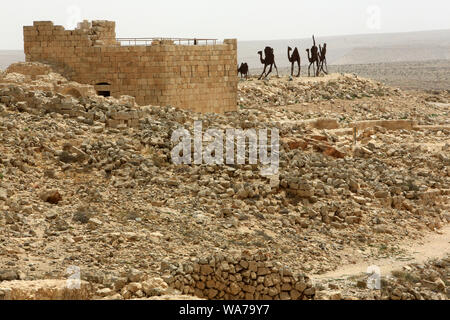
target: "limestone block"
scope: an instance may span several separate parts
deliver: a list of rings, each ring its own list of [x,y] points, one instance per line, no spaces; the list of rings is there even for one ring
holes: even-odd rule
[[[67,280],[37,280],[35,281],[5,281],[0,284],[0,300],[88,300],[92,295],[92,289],[90,283],[81,280],[79,288],[71,288],[75,286],[68,286]]]

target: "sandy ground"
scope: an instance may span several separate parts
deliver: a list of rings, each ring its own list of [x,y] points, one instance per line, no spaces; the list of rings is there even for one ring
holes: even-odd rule
[[[392,271],[400,269],[405,265],[413,263],[423,263],[430,259],[439,258],[443,258],[450,253],[450,224],[435,232],[429,232],[422,240],[414,242],[409,241],[405,241],[399,244],[400,251],[404,251],[401,255],[380,259],[360,260],[353,264],[344,265],[336,270],[320,275],[315,275],[311,278],[316,281],[321,280],[342,279],[360,275],[366,272],[368,267],[374,265],[379,267],[383,275],[390,274]]]

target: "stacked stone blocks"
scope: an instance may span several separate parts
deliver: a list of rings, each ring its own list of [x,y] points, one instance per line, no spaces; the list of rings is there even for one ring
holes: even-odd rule
[[[187,295],[192,295],[202,298],[218,300],[309,300],[314,299],[316,290],[310,278],[302,274],[293,274],[291,270],[274,261],[268,253],[260,252],[252,254],[245,250],[240,255],[230,256],[215,255],[178,265],[168,266],[172,271],[170,276],[164,277],[169,286]]]
[[[176,45],[171,41],[154,41],[150,46],[122,46],[115,39],[115,23],[108,21],[83,22],[76,30],[66,30],[61,26],[55,26],[51,21],[40,21],[31,26],[24,26],[24,45],[27,62],[41,62],[49,64],[70,80],[93,85],[109,83],[111,95],[118,98],[122,95],[134,96],[139,105],[172,105],[179,108],[198,112],[215,112],[220,113],[236,110],[237,89],[237,39],[224,40],[224,44],[210,45]]]

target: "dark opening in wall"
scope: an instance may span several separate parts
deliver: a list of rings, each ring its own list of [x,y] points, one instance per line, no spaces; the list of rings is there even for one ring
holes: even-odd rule
[[[110,91],[97,91],[97,93],[99,96],[110,97]]]
[[[100,82],[95,85],[95,89],[96,89],[98,95],[106,97],[110,97],[111,95],[111,87],[110,83],[106,82]]]

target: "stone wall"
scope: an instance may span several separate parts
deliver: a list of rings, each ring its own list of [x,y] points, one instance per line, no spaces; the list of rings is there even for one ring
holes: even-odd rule
[[[40,21],[31,26],[24,26],[24,46],[27,62],[41,62],[49,64],[70,80],[93,85],[100,91],[108,91],[115,97],[126,95],[134,96],[138,104],[168,105],[199,112],[215,112],[219,113],[236,110],[237,90],[237,41],[233,39],[224,40],[224,44],[212,45],[176,45],[171,41],[154,41],[150,46],[121,46],[115,39],[115,23],[108,21],[83,22],[76,30],[66,30],[61,26],[55,26],[51,21]]]
[[[195,295],[200,298],[219,300],[305,300],[313,299],[315,295],[315,290],[310,279],[306,276],[301,274],[295,275],[287,268],[276,262],[272,261],[268,254],[260,252],[253,254],[244,251],[241,255],[224,257],[220,255],[203,258],[181,265],[166,265],[167,269],[171,269],[171,275],[165,278],[169,285],[185,294]]]

